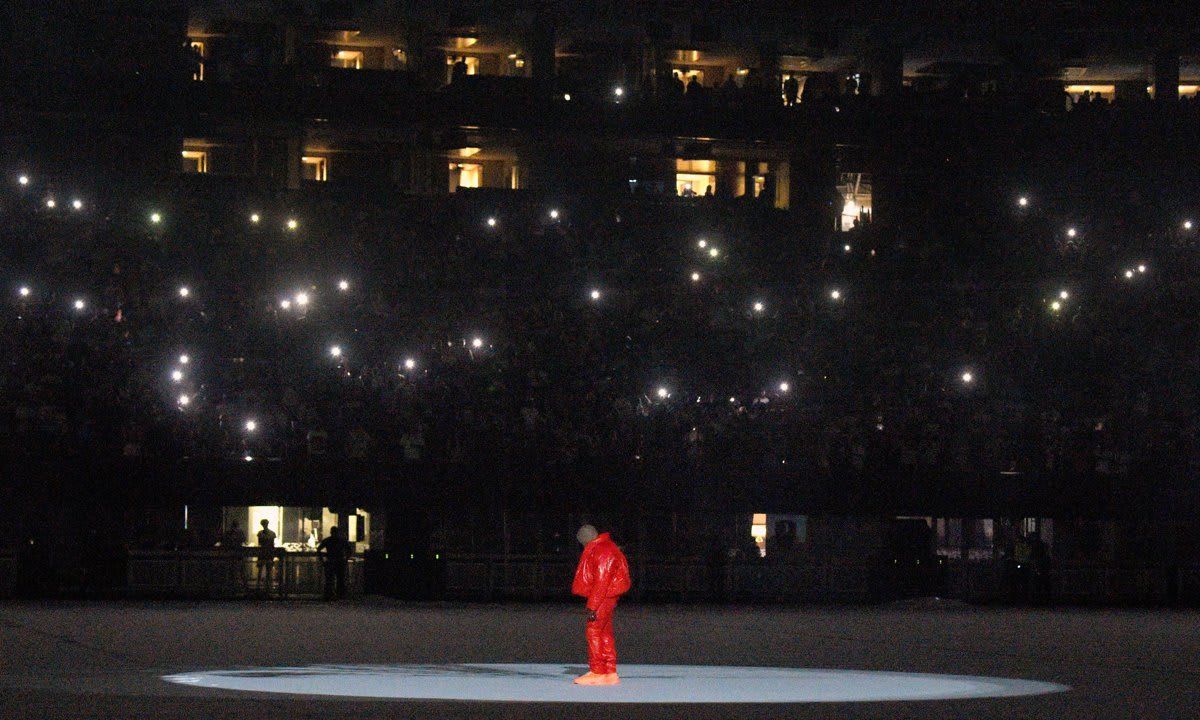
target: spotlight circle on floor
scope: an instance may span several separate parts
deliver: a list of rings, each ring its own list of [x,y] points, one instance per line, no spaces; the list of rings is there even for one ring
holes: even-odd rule
[[[167,682],[206,688],[287,694],[389,699],[607,703],[794,703],[920,701],[1027,696],[1061,692],[1070,688],[1052,683],[1008,678],[830,669],[622,664],[619,669],[623,681],[617,687],[583,687],[572,684],[572,679],[587,669],[579,665],[553,664],[413,664],[409,665],[321,665],[193,672],[164,676]]]

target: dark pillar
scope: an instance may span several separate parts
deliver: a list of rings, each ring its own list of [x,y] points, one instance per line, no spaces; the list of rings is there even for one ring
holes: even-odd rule
[[[1176,103],[1179,98],[1180,57],[1175,48],[1168,46],[1160,46],[1155,53],[1153,61],[1153,84],[1155,101],[1159,103]]]
[[[548,14],[540,13],[534,19],[531,30],[530,44],[531,74],[537,96],[541,98],[549,97],[555,92],[556,63],[555,53],[556,41],[556,30],[553,20]]]

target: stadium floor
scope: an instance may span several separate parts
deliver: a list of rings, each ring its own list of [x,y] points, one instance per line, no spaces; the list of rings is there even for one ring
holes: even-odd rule
[[[897,673],[949,674],[1036,681],[1070,686],[1068,690],[1044,694],[968,699],[763,704],[744,701],[759,691],[702,704],[639,701],[636,672],[624,685],[621,703],[412,699],[358,699],[221,689],[163,680],[164,676],[210,671],[312,666],[436,666],[483,663],[561,669],[564,689],[575,664],[583,665],[583,609],[572,605],[520,604],[496,605],[407,604],[374,599],[356,603],[212,602],[9,603],[0,606],[0,718],[302,719],[307,718],[669,718],[1196,718],[1200,702],[1200,612],[1182,611],[989,609],[930,603],[874,608],[818,607],[793,608],[626,605],[617,610],[617,640],[621,661],[629,665],[712,666],[696,675],[740,667],[872,671],[885,673],[835,673],[828,687],[819,675],[804,674],[817,690],[857,688]],[[528,695],[545,698],[558,693],[554,681],[538,676],[542,687]],[[679,671],[639,670],[661,683]],[[699,680],[697,694],[721,695],[707,680]],[[248,673],[269,679],[278,673]]]

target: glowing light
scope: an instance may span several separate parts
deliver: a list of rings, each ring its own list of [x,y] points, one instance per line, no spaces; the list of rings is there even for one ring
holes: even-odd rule
[[[830,292],[830,297],[834,300],[840,300],[842,296],[840,290],[835,289]]]
[[[486,223],[488,227],[492,228],[496,227],[497,223],[497,219],[493,216],[486,219]]]
[[[31,294],[31,289],[27,286],[21,286],[18,290],[18,294],[22,297],[29,297]]]
[[[1029,201],[1028,197],[1024,196],[1020,196],[1017,201],[1018,205],[1021,207],[1026,207],[1029,205]]]
[[[184,377],[182,370],[177,369],[173,369],[170,374],[172,382],[178,383],[182,381]]]
[[[151,213],[149,217],[151,223],[156,224],[160,224],[162,220],[162,215],[157,211]]]
[[[963,383],[970,384],[974,382],[974,377],[973,373],[969,371],[964,371],[960,377]]]
[[[589,294],[591,299],[594,301],[600,300],[602,295],[599,289],[592,289]]]
[[[780,392],[786,393],[790,391],[790,384],[787,382],[781,382],[779,385]]]
[[[729,399],[729,402],[732,403],[736,403],[736,397],[731,396]]]
[[[190,296],[190,289],[186,286],[181,286],[178,290],[179,297],[186,298]]]
[[[294,218],[289,218],[286,222],[286,226],[288,230],[293,231],[297,230],[299,222]]]
[[[843,247],[845,253],[850,253],[852,249],[851,245],[847,244],[846,243]]]
[[[254,458],[252,455],[247,455],[243,458],[245,462],[253,462]]]
[[[1188,230],[1192,230],[1194,226],[1193,221],[1189,219],[1184,221],[1182,225],[1183,229]]]
[[[74,198],[71,203],[73,209],[77,210],[81,210],[83,208],[83,204],[82,199]]]
[[[404,369],[410,371],[415,369],[417,364],[415,358],[409,357],[403,361],[403,365]]]
[[[765,305],[762,301],[757,301],[753,303],[753,308],[754,312],[759,313],[763,312],[765,309]]]
[[[284,299],[280,301],[280,307],[285,310],[290,309],[292,303],[289,299]]]
[[[82,299],[77,299],[73,301],[73,306],[75,310],[80,311],[84,310],[86,306],[86,302]]]
[[[191,398],[186,394],[181,394],[177,399],[177,403],[181,406],[186,406],[190,404]]]
[[[700,239],[697,243],[697,247],[701,249],[703,249],[707,247],[707,241],[704,239]]]
[[[1078,233],[1076,227],[1071,227],[1066,230],[1066,235],[1071,238],[1075,238]]]
[[[1055,299],[1050,305],[1050,309],[1055,312],[1059,311],[1061,308],[1061,303]]]
[[[309,302],[309,295],[305,292],[299,292],[295,297],[295,303],[299,306],[306,306]]]
[[[52,209],[56,207],[56,201],[52,198],[48,198],[45,202],[46,207]]]
[[[261,217],[259,213],[255,212],[250,215],[249,219],[251,223],[256,224],[260,223]]]
[[[698,272],[691,272],[690,279],[694,282],[699,282],[701,279],[701,274]]]
[[[568,101],[568,103],[571,99],[571,95],[568,93],[564,93],[563,98],[564,101]]]
[[[711,247],[708,251],[709,256],[712,258],[717,258],[720,253],[719,249],[716,247]]]
[[[624,88],[620,86],[616,86],[613,91],[614,95],[619,98],[623,96],[625,92]]]
[[[247,432],[254,432],[257,430],[258,426],[257,422],[253,419],[250,419],[245,422],[244,427]],[[251,456],[247,456],[248,460]]]
[[[557,209],[551,209],[549,212],[549,217],[554,220],[559,219],[560,214]]]
[[[23,186],[27,186],[30,182],[30,178],[26,175],[22,175],[18,177],[18,183]]]
[[[348,281],[343,279],[338,282],[338,289],[344,292],[349,290],[350,285]]]
[[[1062,289],[1058,295],[1061,300],[1067,300],[1070,296],[1068,290]]]
[[[484,340],[480,337],[477,336],[472,338],[471,343],[471,347],[475,349],[483,348]]]
[[[1137,271],[1140,273],[1146,273],[1147,269],[1146,265],[1140,263],[1137,267]]]
[[[343,351],[341,347],[337,345],[330,346],[329,352],[332,357],[337,358],[342,357]]]
[[[190,356],[186,353],[180,355],[178,359],[179,363],[185,365],[190,363]]]
[[[1124,273],[1124,277],[1127,279],[1131,279],[1133,278],[1135,274],[1133,270],[1129,270],[1127,269]]]
[[[670,397],[670,393],[668,389],[664,386],[659,386],[656,390],[656,394],[658,398],[662,399],[666,399]]]

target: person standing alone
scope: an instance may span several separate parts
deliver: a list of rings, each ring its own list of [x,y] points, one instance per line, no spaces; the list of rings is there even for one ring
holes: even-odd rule
[[[588,620],[586,630],[589,660],[589,672],[575,679],[575,685],[617,685],[620,681],[616,668],[616,655],[613,631],[613,615],[619,597],[630,588],[631,582],[627,558],[607,533],[599,533],[592,525],[584,525],[578,530],[577,539],[584,547],[572,586],[572,593],[587,598]]]

